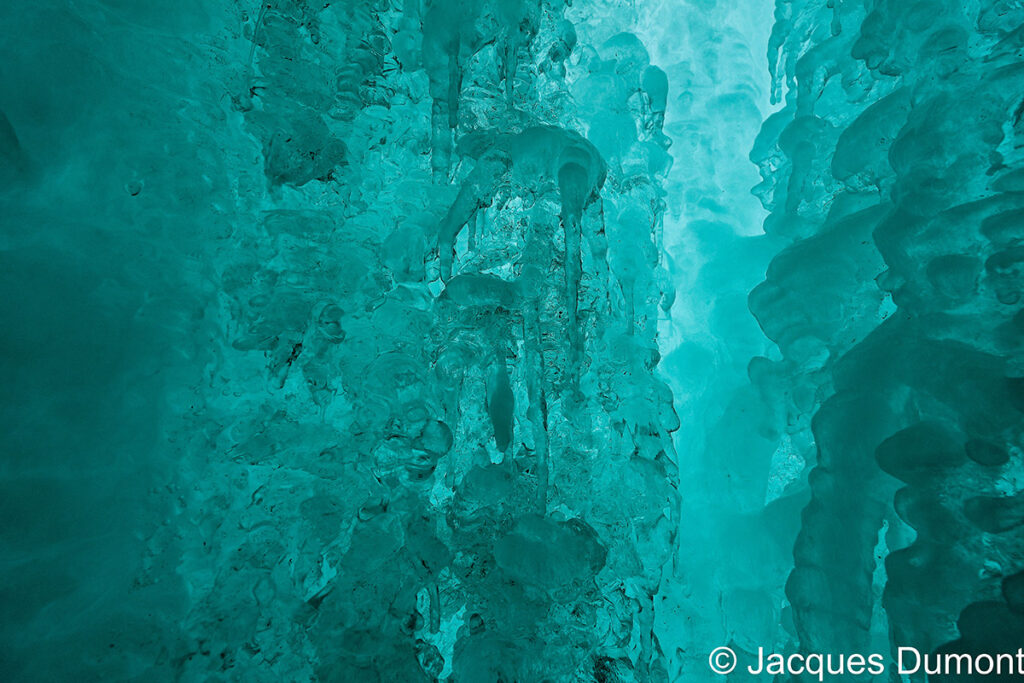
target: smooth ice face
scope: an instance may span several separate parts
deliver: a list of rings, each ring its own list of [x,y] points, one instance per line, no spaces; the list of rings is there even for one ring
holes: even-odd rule
[[[0,662],[4,681],[447,681],[452,682],[717,681],[707,655],[725,645],[753,664],[757,652],[1005,652],[1024,640],[1022,275],[1024,259],[1023,9],[1009,0],[733,0],[482,0],[350,0],[340,3],[81,0],[56,4],[15,0],[0,7],[0,317],[4,322],[0,409]]]

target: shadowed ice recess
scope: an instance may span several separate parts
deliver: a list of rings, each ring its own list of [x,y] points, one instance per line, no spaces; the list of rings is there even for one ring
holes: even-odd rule
[[[710,671],[708,653],[725,645],[752,662],[759,648],[778,653],[1015,652],[1024,642],[1024,9],[1020,0],[232,0],[5,0],[0,14],[0,682],[643,683],[802,680]],[[896,682],[893,672],[845,680]]]

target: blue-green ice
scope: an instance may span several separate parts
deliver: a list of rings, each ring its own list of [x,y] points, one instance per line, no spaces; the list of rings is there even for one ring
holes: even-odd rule
[[[822,680],[744,672],[760,650],[785,654],[1012,653],[1024,645],[1024,10],[1021,0],[336,0],[4,0],[0,5],[0,675],[2,683],[180,682],[303,683],[689,683]],[[731,647],[742,665],[726,678],[708,666],[714,648]],[[825,680],[898,682],[891,670]]]

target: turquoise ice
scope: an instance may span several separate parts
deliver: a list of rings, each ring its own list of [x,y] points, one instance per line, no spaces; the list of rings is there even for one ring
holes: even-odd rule
[[[222,0],[11,0],[0,7],[0,681],[597,683],[718,681],[708,654],[725,645],[753,664],[759,648],[778,653],[1014,653],[1024,638],[1024,6],[1016,0],[267,0],[261,4]]]

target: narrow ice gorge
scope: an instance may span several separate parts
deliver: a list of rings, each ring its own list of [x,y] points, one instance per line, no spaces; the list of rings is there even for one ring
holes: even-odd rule
[[[12,2],[0,5],[0,276],[3,325],[0,496],[0,679],[14,681],[657,682],[726,680],[708,668],[709,652],[726,645],[748,662],[761,647],[776,652],[1012,652],[1024,641],[1024,313],[1024,6],[1016,0],[353,0]]]

